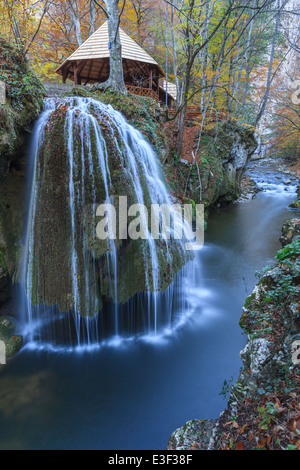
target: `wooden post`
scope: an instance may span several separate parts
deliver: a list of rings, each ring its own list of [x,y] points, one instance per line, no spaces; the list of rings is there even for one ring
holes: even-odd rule
[[[103,77],[102,76],[102,73],[104,69],[105,65],[105,61],[104,60],[102,66],[99,70],[99,75],[98,79],[100,83],[103,82],[105,81],[100,79]]]
[[[77,77],[78,85],[81,85],[82,83],[82,81],[81,74],[87,62],[87,60],[83,60],[78,66],[77,71]]]
[[[66,81],[68,74],[68,68],[66,67],[64,67],[62,71],[62,80],[65,85]]]
[[[150,72],[149,87],[151,89],[153,89],[153,71],[151,67]]]
[[[161,92],[160,87],[161,79],[157,78],[156,83],[157,89],[157,93],[159,100],[160,102],[161,100]]]
[[[74,81],[75,85],[78,85],[78,71],[77,62],[74,62],[73,65]]]
[[[66,83],[66,81],[68,78],[69,73],[72,66],[72,62],[68,62],[67,65],[66,63],[62,70],[62,77],[63,83]]]

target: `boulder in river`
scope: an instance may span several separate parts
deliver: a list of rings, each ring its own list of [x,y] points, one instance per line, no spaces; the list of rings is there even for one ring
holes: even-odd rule
[[[3,341],[5,345],[5,352],[7,357],[10,357],[16,354],[21,348],[23,344],[23,337],[20,335],[14,335],[15,327],[16,329],[14,322],[10,318],[6,317],[0,317],[0,341]]]
[[[291,243],[292,240],[295,240],[300,238],[300,219],[298,218],[294,218],[289,220],[283,225],[282,230],[282,235],[280,238],[280,240],[283,246],[287,245],[287,244]]]

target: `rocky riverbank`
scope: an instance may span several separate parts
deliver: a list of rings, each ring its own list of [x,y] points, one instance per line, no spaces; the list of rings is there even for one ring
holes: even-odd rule
[[[240,195],[238,199],[237,198],[237,202],[241,202],[254,198],[257,193],[259,189],[256,183],[252,178],[251,176],[246,173],[243,177],[241,181],[240,188]]]
[[[0,341],[4,342],[5,346],[5,353],[6,357],[10,357],[16,354],[21,348],[23,343],[23,339],[21,335],[14,334],[16,327],[14,323],[10,318],[6,317],[0,317]]]
[[[229,393],[228,405],[216,420],[191,420],[171,435],[167,449],[188,450],[196,449],[215,450],[300,450],[300,418],[299,395],[300,374],[299,369],[300,355],[298,350],[300,343],[300,302],[299,298],[300,280],[300,219],[292,219],[283,226],[281,240],[283,247],[277,254],[275,264],[261,273],[260,279],[253,292],[246,300],[240,321],[240,325],[248,337],[247,345],[241,353],[243,365],[237,382],[233,385],[224,382],[223,394]]]
[[[253,168],[267,167],[271,170],[278,171],[287,175],[299,177],[300,172],[298,169],[298,165],[295,163],[291,164],[287,159],[280,157],[270,157],[266,156],[268,157],[262,159],[256,160],[250,160],[249,164]]]
[[[286,159],[282,158],[266,157],[267,158],[256,159],[250,160],[247,171],[243,175],[240,185],[240,193],[239,197],[236,202],[242,202],[246,201],[255,197],[260,190],[260,188],[252,177],[254,172],[262,168],[272,172],[279,172],[287,176],[286,180],[282,180],[282,184],[287,186],[295,182],[299,178],[300,172],[297,171],[296,165],[289,165]],[[299,208],[300,190],[300,185],[298,191],[298,200],[289,207]]]

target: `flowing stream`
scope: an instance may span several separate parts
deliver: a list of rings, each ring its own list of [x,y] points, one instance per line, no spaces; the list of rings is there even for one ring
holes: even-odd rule
[[[203,249],[197,252],[192,271],[186,268],[171,288],[184,294],[188,302],[177,302],[177,322],[166,324],[159,331],[145,330],[145,334],[126,336],[126,341],[119,341],[120,330],[91,348],[51,347],[40,342],[33,349],[31,340],[1,371],[0,406],[0,449],[92,449],[121,450],[148,449],[159,450],[165,448],[171,432],[191,418],[205,419],[217,417],[227,404],[220,394],[224,380],[236,380],[241,364],[239,353],[246,343],[246,337],[242,335],[238,323],[246,296],[251,294],[256,282],[255,272],[273,261],[276,252],[280,247],[279,239],[282,224],[296,214],[287,206],[296,198],[296,181],[270,168],[256,167],[249,170],[261,190],[254,199],[219,209],[210,214]]]

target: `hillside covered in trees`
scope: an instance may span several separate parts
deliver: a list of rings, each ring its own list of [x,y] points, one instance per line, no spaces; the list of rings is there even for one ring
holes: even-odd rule
[[[272,146],[277,153],[287,153],[297,155],[297,133],[299,126],[297,87],[297,77],[299,62],[297,15],[296,2],[284,0],[279,2],[271,0],[243,2],[221,1],[178,1],[174,2],[142,0],[105,2],[73,0],[54,0],[24,1],[2,0],[1,5],[1,30],[3,38],[16,45],[28,59],[34,71],[44,81],[59,80],[54,70],[106,20],[110,9],[120,15],[119,25],[158,62],[165,72],[167,81],[176,85],[177,92],[176,109],[176,118],[172,117],[176,122],[176,152],[180,156],[182,151],[185,117],[187,106],[200,106],[201,114],[197,120],[200,130],[196,146],[200,148],[202,135],[213,126],[216,119],[229,120],[235,124],[255,130],[260,123],[268,102],[272,101],[271,116],[268,120]],[[278,133],[279,122],[282,127]]]

